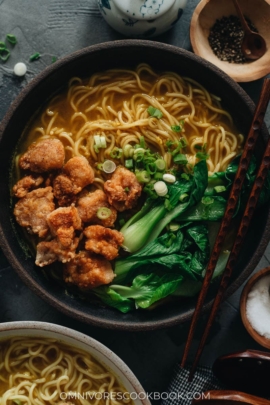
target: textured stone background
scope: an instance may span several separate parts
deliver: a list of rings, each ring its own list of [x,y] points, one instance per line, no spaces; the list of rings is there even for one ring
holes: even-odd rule
[[[53,56],[60,58],[78,49],[94,44],[124,38],[108,26],[100,14],[95,0],[0,0],[0,41],[3,41],[7,32],[17,35],[18,43],[12,51],[10,59],[4,64],[0,62],[0,119],[2,119],[10,104],[23,87],[38,73],[50,64]],[[137,376],[147,392],[161,392],[165,390],[169,381],[174,364],[180,360],[187,334],[189,324],[182,325],[165,330],[143,333],[135,333],[106,331],[80,323],[60,313],[37,297],[23,284],[14,271],[8,264],[2,253],[0,253],[0,322],[20,320],[36,320],[56,323],[74,328],[95,338],[108,346],[124,360]],[[214,359],[221,354],[248,348],[261,349],[249,336],[242,325],[239,312],[239,300],[241,289],[224,302],[219,312],[201,360],[203,365],[211,365]],[[190,50],[189,25],[192,13],[199,0],[189,0],[181,20],[172,30],[155,40],[168,43]],[[241,84],[256,103],[263,80],[250,83]],[[12,72],[13,67],[19,60],[28,64],[28,72],[24,78],[16,78]],[[255,271],[270,264],[270,248],[269,246]],[[194,355],[205,319],[201,318],[192,350]],[[29,62],[29,56],[38,51],[42,57],[34,62]],[[269,108],[266,120],[268,128],[270,127],[270,113]]]

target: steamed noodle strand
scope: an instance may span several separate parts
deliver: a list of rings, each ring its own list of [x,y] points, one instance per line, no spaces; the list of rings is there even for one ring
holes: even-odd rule
[[[59,405],[70,394],[72,404],[81,405],[91,404],[104,405],[129,404],[133,403],[125,389],[120,385],[113,374],[102,366],[89,354],[80,349],[75,349],[51,339],[30,338],[11,338],[0,343],[1,354],[0,363],[0,405],[13,405],[17,403],[33,405]]]
[[[166,144],[167,140],[176,141],[182,137],[186,139],[188,145],[183,152],[187,154],[188,160],[191,164],[195,164],[198,147],[206,147],[209,157],[207,161],[209,175],[217,171],[225,170],[229,162],[241,151],[243,136],[236,134],[230,114],[221,107],[221,100],[207,91],[204,87],[192,79],[180,76],[174,72],[156,73],[147,64],[141,64],[134,70],[114,69],[92,75],[88,81],[75,77],[70,80],[67,93],[56,97],[51,101],[42,114],[40,121],[36,121],[28,138],[29,142],[47,137],[58,137],[65,146],[67,160],[73,156],[84,155],[94,165],[110,158],[110,154],[114,147],[122,148],[128,143],[132,144],[139,143],[140,137],[144,136],[147,145],[164,156],[168,170],[173,162],[166,150]],[[106,148],[102,148],[97,152],[95,148],[94,135],[104,136],[106,140]],[[150,117],[147,110],[150,105],[161,111],[163,115],[161,119]],[[95,176],[96,180],[95,185],[100,188],[104,181],[102,174],[96,169]],[[172,127],[184,123],[181,133],[174,132]],[[124,163],[123,158],[120,163]]]

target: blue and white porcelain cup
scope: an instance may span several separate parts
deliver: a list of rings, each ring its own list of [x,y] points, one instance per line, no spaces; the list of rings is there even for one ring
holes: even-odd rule
[[[161,34],[173,27],[177,23],[181,16],[188,0],[98,0],[98,6],[104,18],[109,25],[117,31],[128,37],[139,38],[150,38]]]

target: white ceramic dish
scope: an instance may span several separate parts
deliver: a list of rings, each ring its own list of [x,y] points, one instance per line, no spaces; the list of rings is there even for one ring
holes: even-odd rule
[[[79,348],[89,353],[106,368],[110,370],[129,393],[132,393],[131,398],[133,399],[134,405],[151,405],[143,388],[135,376],[125,363],[112,351],[101,343],[90,337],[74,330],[61,326],[49,323],[30,321],[19,321],[17,322],[9,322],[0,324],[0,340],[16,336],[18,336],[52,338],[69,345],[75,348]]]

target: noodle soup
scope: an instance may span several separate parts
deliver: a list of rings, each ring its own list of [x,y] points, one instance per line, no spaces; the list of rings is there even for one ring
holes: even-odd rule
[[[243,144],[243,135],[237,132],[230,113],[222,108],[222,100],[192,79],[170,72],[156,73],[149,65],[139,64],[135,70],[115,69],[92,75],[90,79],[72,78],[65,93],[57,95],[42,109],[32,123],[25,131],[19,145],[14,166],[16,170],[13,191],[17,198],[14,211],[17,222],[30,233],[31,240],[36,249],[36,265],[51,270],[51,263],[64,263],[52,274],[78,292],[125,312],[135,309],[148,307],[171,296],[194,295],[200,289],[203,271],[209,257],[208,223],[221,220],[224,210],[230,184],[227,180],[226,170],[231,163],[230,173],[237,167],[233,160],[240,154]]]
[[[102,365],[90,354],[81,349],[75,348],[51,338],[26,337],[15,337],[0,341],[0,401],[1,405],[27,404],[58,405],[67,403],[77,405],[89,403],[102,404],[134,404],[130,397],[130,393],[121,385],[112,372]]]

